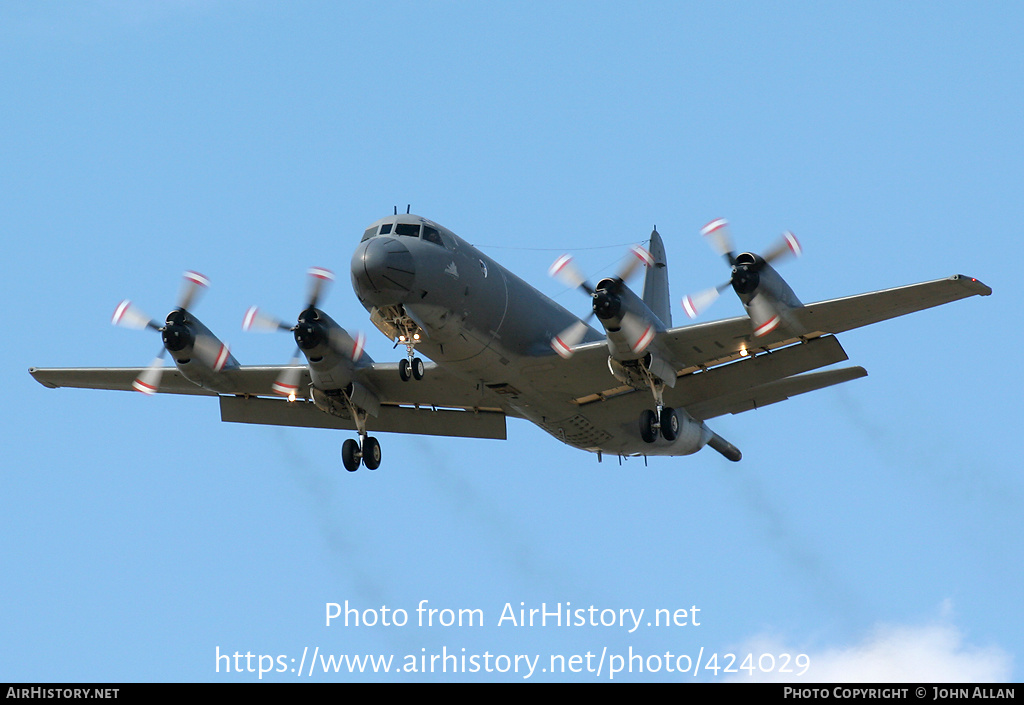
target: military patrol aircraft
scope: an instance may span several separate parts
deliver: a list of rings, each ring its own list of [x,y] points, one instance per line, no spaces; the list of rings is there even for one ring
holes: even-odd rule
[[[254,307],[245,314],[243,328],[292,332],[299,350],[288,365],[242,366],[190,310],[197,292],[209,283],[202,275],[187,271],[182,297],[161,325],[126,300],[116,308],[113,323],[162,333],[161,355],[147,368],[31,368],[30,373],[45,387],[76,387],[217,396],[223,421],[350,430],[358,435],[343,442],[341,456],[346,470],[379,468],[382,450],[371,431],[505,439],[507,417],[528,419],[562,442],[599,456],[673,456],[693,454],[707,445],[733,461],[741,460],[740,450],[708,428],[707,420],[760,407],[867,375],[862,367],[823,368],[849,359],[834,334],[974,295],[990,295],[990,287],[963,275],[804,305],[771,264],[801,248],[790,232],[764,254],[736,253],[726,220],[714,220],[704,228],[704,236],[732,269],[727,283],[682,299],[684,312],[694,318],[731,285],[749,315],[679,327],[672,326],[667,262],[662,238],[655,228],[646,247],[634,247],[621,271],[592,284],[567,255],[557,259],[549,273],[588,295],[591,309],[583,320],[548,298],[449,230],[423,217],[396,213],[368,226],[350,262],[354,291],[376,327],[407,354],[397,362],[374,362],[363,350],[363,334],[351,335],[318,306],[331,271],[316,267],[309,270],[310,291],[295,324],[285,323]],[[632,292],[626,281],[642,266],[646,271],[641,295]],[[176,367],[163,369],[163,353],[169,353]]]

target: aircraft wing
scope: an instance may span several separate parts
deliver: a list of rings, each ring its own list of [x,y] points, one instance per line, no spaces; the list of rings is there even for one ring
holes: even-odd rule
[[[665,348],[685,374],[690,367],[709,366],[730,360],[747,351],[770,350],[827,333],[835,334],[976,295],[989,296],[992,290],[978,280],[960,275],[947,278],[815,303],[791,310],[789,325],[781,326],[764,338],[753,338],[749,318],[744,316],[669,330],[663,335]]]
[[[765,405],[770,397],[780,401],[790,395],[835,383],[846,380],[840,376],[805,376],[786,385],[774,382],[847,359],[833,334],[977,295],[990,295],[991,289],[975,279],[957,275],[948,278],[820,302],[791,310],[788,325],[781,326],[767,336],[754,338],[749,317],[743,316],[674,328],[659,335],[651,348],[666,357],[677,373],[676,388],[666,389],[666,404],[687,409],[704,419],[717,415]],[[577,346],[571,359],[561,360],[552,356],[534,366],[532,373],[538,385],[582,405],[635,393],[631,387],[624,386],[608,373],[608,346],[601,342]],[[811,345],[820,339],[833,342]]]
[[[434,364],[428,364],[425,378],[414,383],[401,381],[396,363],[373,363],[357,370],[357,380],[378,394],[381,404],[378,416],[368,418],[368,430],[375,431],[486,438],[505,438],[505,418],[500,401],[494,393],[461,379]],[[159,393],[220,396],[222,420],[248,423],[356,430],[353,421],[324,413],[305,398],[290,402],[273,394],[271,387],[281,373],[292,366],[270,365],[266,366],[244,366],[221,373],[222,394],[199,387],[185,378],[176,367],[165,367],[160,381]],[[30,372],[37,381],[50,388],[66,387],[133,391],[132,383],[145,368],[30,368]],[[308,367],[301,365],[300,389],[307,389],[310,381]]]

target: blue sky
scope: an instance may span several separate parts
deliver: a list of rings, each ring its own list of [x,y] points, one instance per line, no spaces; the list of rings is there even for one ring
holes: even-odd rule
[[[2,285],[9,330],[0,358],[14,396],[4,413],[6,463],[0,488],[1,681],[248,681],[258,673],[228,673],[216,653],[284,656],[287,669],[263,680],[522,680],[523,672],[295,675],[301,653],[412,656],[442,654],[540,657],[533,680],[605,681],[614,655],[706,656],[808,654],[807,680],[1021,680],[1022,467],[1015,447],[1022,379],[1001,335],[1014,334],[1024,175],[1022,14],[1015,3],[536,3],[106,2],[4,4],[0,9],[0,66],[5,108],[0,119],[0,206],[5,230]],[[586,301],[545,276],[556,249],[574,252],[590,273],[614,269],[622,243],[643,241],[656,223],[668,249],[673,300],[721,282],[727,271],[698,235],[704,222],[728,216],[741,248],[762,249],[786,228],[800,236],[806,254],[779,269],[805,303],[961,273],[982,278],[996,293],[844,334],[841,343],[868,378],[710,424],[745,453],[737,466],[709,450],[684,458],[596,462],[524,422],[510,421],[508,442],[382,435],[383,468],[349,475],[340,466],[341,433],[222,424],[214,400],[42,388],[25,373],[29,366],[146,365],[158,350],[156,335],[110,327],[111,310],[126,296],[157,316],[172,307],[184,269],[203,271],[213,284],[194,310],[246,364],[286,362],[294,349],[288,338],[242,334],[241,315],[254,302],[286,315],[301,303],[307,266],[328,266],[341,275],[323,305],[344,326],[368,331],[368,352],[377,360],[398,359],[389,342],[373,330],[346,281],[350,254],[367,224],[406,204],[469,240],[559,302],[582,312]],[[506,602],[515,608],[700,609],[699,627],[499,627]],[[407,610],[405,627],[325,625],[325,605],[346,602],[361,609]],[[415,609],[424,599],[431,608],[481,610],[483,627],[418,627]],[[608,655],[602,673],[543,673],[551,656]],[[748,672],[681,674],[662,670],[615,674],[615,680],[743,680]],[[723,297],[705,318],[739,315],[736,298]]]

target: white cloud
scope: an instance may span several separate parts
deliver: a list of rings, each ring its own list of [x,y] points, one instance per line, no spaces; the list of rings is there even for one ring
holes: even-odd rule
[[[760,673],[756,671],[749,678],[744,670],[730,679],[741,682],[762,681],[804,683],[829,682],[1008,682],[1012,676],[1012,656],[997,646],[977,647],[965,643],[962,633],[953,625],[944,621],[922,626],[879,625],[859,644],[810,650],[785,644],[779,639],[764,635],[753,637],[737,650],[737,654],[753,653],[755,664],[760,654],[789,654],[795,659],[798,653],[808,654],[810,665],[805,674],[799,675],[803,669],[790,662],[791,673]]]

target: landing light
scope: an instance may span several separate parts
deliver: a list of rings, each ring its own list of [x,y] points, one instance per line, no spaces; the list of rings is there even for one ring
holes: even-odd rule
[[[420,336],[417,332],[415,335],[414,333],[413,339],[417,341],[420,340]]]
[[[739,351],[741,357],[745,357],[749,354],[746,348],[745,347],[741,347]]]
[[[288,398],[289,402],[293,402],[296,400],[296,396],[294,392],[293,392],[288,395]]]

